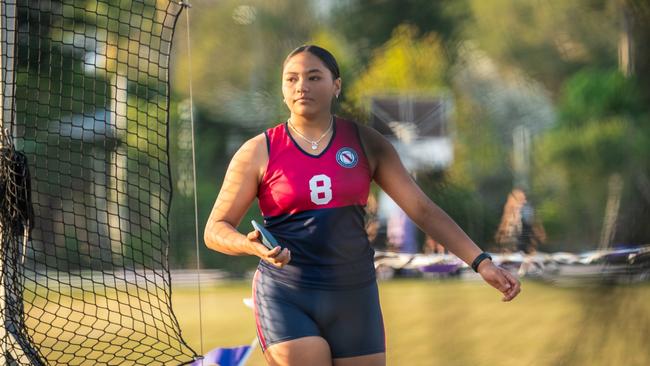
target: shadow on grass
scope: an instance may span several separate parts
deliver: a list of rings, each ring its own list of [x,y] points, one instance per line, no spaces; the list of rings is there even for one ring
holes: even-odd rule
[[[647,350],[647,343],[650,339],[650,320],[648,299],[642,296],[648,291],[641,291],[645,285],[624,286],[608,285],[597,286],[575,289],[577,300],[581,305],[581,313],[575,315],[580,319],[577,323],[577,328],[563,350],[559,350],[559,355],[553,364],[563,366],[586,365],[650,365],[650,354]]]

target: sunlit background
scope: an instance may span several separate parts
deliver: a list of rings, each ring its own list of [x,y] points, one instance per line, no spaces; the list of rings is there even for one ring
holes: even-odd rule
[[[337,114],[372,126],[389,135],[421,188],[456,220],[483,249],[496,253],[516,253],[519,249],[515,227],[522,217],[520,195],[524,195],[532,229],[528,252],[574,255],[596,251],[632,250],[650,244],[650,57],[650,7],[645,1],[625,0],[528,1],[508,0],[398,1],[349,0],[191,1],[190,15],[191,61],[186,41],[187,22],[183,16],[177,25],[172,63],[172,166],[176,192],[172,208],[171,268],[192,268],[196,266],[191,159],[189,92],[190,60],[193,90],[200,225],[204,225],[231,157],[243,141],[287,119],[288,113],[282,102],[280,73],[285,55],[304,42],[322,45],[336,56],[342,69],[343,93],[335,108]],[[578,281],[560,286],[524,277],[524,293],[512,304],[500,304],[496,293],[475,281],[415,279],[401,280],[396,277],[414,275],[408,271],[394,272],[380,284],[387,321],[389,365],[644,365],[650,362],[644,343],[650,339],[650,313],[644,299],[648,299],[647,273],[633,284],[599,286]],[[245,343],[253,334],[252,314],[238,300],[249,292],[247,279],[214,289],[204,296],[208,301],[206,341],[212,345]],[[391,238],[390,227],[396,208],[375,186],[371,207],[369,232],[377,249],[408,253],[435,252],[435,245],[416,229],[401,221],[402,229],[412,230],[409,238]],[[200,267],[244,278],[256,264],[256,258],[228,257],[200,246]],[[180,314],[180,324],[193,324],[184,336],[196,343],[196,320]],[[192,292],[182,288],[176,300],[190,307]],[[242,223],[261,217],[256,204]],[[262,364],[258,353],[250,363]],[[244,232],[252,229],[244,224],[239,229]]]
[[[191,46],[200,214],[200,222],[205,222],[230,158],[243,141],[287,119],[288,112],[282,102],[280,82],[281,64],[288,51],[304,43],[316,43],[332,51],[342,67],[343,93],[335,113],[373,126],[393,122],[408,131],[409,121],[432,125],[430,136],[410,136],[406,130],[396,141],[404,145],[422,140],[434,146],[416,162],[404,151],[416,180],[483,248],[496,251],[517,249],[495,239],[509,193],[517,187],[524,191],[546,236],[538,250],[579,252],[598,248],[648,244],[650,236],[650,158],[647,67],[648,7],[636,1],[410,1],[194,1],[191,10]],[[172,260],[179,268],[196,260],[191,250],[194,235],[191,205],[190,137],[188,127],[189,64],[185,17],[181,17],[176,31],[172,81],[174,108],[172,117],[175,189]],[[204,266],[240,270],[251,264],[205,251],[201,255]],[[260,215],[255,207],[249,215]]]

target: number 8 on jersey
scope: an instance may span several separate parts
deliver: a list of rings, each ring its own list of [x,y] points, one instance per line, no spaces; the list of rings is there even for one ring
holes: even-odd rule
[[[313,176],[309,181],[311,201],[318,205],[324,205],[328,203],[332,200],[331,179],[327,175],[323,174]]]

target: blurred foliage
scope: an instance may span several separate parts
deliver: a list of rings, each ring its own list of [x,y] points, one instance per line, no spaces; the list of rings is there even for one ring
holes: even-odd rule
[[[476,40],[481,48],[491,55],[498,63],[526,71],[528,75],[540,81],[553,92],[557,92],[562,86],[563,81],[585,66],[596,67],[611,67],[617,64],[617,43],[619,36],[619,2],[611,0],[579,0],[573,1],[553,0],[542,2],[510,0],[483,1],[477,0],[469,0],[473,21],[467,27],[467,37]]]
[[[432,171],[419,173],[416,180],[425,193],[451,217],[466,231],[471,234],[473,240],[483,246],[491,241],[494,234],[494,227],[498,226],[499,216],[490,214],[489,201],[483,199],[480,193],[474,185],[463,184],[464,182],[456,182],[452,178],[444,176],[444,173]]]
[[[468,23],[466,33],[495,65],[487,69],[505,75],[501,80],[507,80],[509,75],[520,75],[542,83],[557,103],[557,125],[552,129],[533,128],[532,197],[538,205],[538,210],[550,234],[550,250],[576,250],[592,248],[598,243],[608,198],[607,181],[614,174],[622,174],[624,187],[614,243],[640,244],[649,242],[650,234],[643,223],[649,219],[650,189],[646,146],[648,142],[648,106],[642,100],[650,88],[646,74],[634,70],[647,70],[649,63],[647,56],[649,8],[646,1],[581,1],[569,2],[553,1],[544,3],[503,0],[495,2],[470,1],[474,21]],[[620,67],[618,58],[624,39],[630,40],[632,77],[626,77],[613,69]],[[510,131],[488,107],[489,113],[502,132]],[[514,104],[504,110],[517,111]],[[499,80],[490,80],[490,85],[498,84]],[[473,100],[487,99],[479,96]]]
[[[639,184],[648,173],[650,166],[650,130],[647,124],[647,112],[634,79],[625,77],[617,70],[585,70],[577,73],[565,83],[558,106],[559,114],[557,127],[541,138],[537,148],[538,166],[559,165],[565,173],[560,178],[566,181],[558,192],[558,182],[553,182],[557,195],[548,196],[549,201],[557,200],[556,208],[544,213],[556,224],[551,234],[558,237],[571,233],[585,246],[590,242],[597,242],[600,232],[599,227],[607,198],[607,183],[610,176],[617,174],[623,176],[625,196],[622,202],[622,219],[618,226],[616,242],[641,243],[649,239],[644,235],[638,235],[639,226],[646,227],[641,218],[631,220],[625,213],[628,209],[633,211],[649,204],[638,198],[644,195],[638,188],[644,189],[645,183]],[[575,225],[576,217],[582,217],[581,225]],[[546,203],[547,207],[554,204]]]
[[[184,13],[177,24],[171,68],[172,104],[149,96],[166,92],[166,83],[153,67],[157,52],[135,50],[132,39],[140,39],[151,22],[146,17],[132,17],[122,10],[140,2],[88,0],[74,3],[84,5],[85,11],[72,12],[67,2],[50,1],[52,14],[69,14],[78,21],[53,25],[47,13],[37,20],[43,25],[25,36],[52,35],[52,41],[38,49],[22,50],[19,56],[44,69],[52,65],[54,71],[46,77],[33,70],[19,74],[17,85],[40,89],[39,94],[27,95],[19,88],[16,95],[33,101],[18,109],[40,108],[29,128],[46,125],[64,114],[105,108],[117,75],[129,78],[128,130],[133,133],[124,141],[134,148],[133,156],[164,157],[154,145],[164,140],[159,119],[160,111],[170,109],[169,144],[174,193],[171,214],[171,262],[174,267],[193,265],[195,234],[188,134],[189,118],[177,109],[188,97],[190,70],[193,78],[200,247],[203,266],[228,268],[240,272],[252,267],[256,258],[236,259],[207,250],[202,243],[202,232],[231,156],[245,140],[286,119],[288,112],[282,102],[280,73],[284,58],[292,49],[308,41],[332,50],[342,69],[343,92],[335,108],[338,114],[364,122],[368,116],[368,98],[377,95],[409,95],[444,96],[453,100],[453,119],[450,129],[454,144],[454,163],[445,171],[418,172],[417,181],[479,244],[489,248],[508,192],[513,188],[513,130],[524,125],[532,134],[531,198],[549,234],[549,248],[567,250],[593,248],[599,240],[608,193],[606,184],[611,175],[620,174],[624,183],[615,243],[647,243],[650,239],[650,151],[650,52],[650,5],[644,0],[592,0],[528,2],[513,0],[382,1],[378,0],[317,1],[285,0],[221,1],[191,0],[191,69]],[[91,34],[98,43],[89,46],[118,61],[99,64],[95,74],[84,73],[85,54],[68,51],[72,32]],[[631,45],[630,75],[619,72],[619,50],[626,36]],[[246,232],[250,218],[260,217],[255,203],[239,229]],[[71,90],[83,85],[86,93],[82,100]],[[145,1],[142,6],[146,13],[156,1]],[[51,90],[59,90],[63,98],[54,98]],[[128,60],[132,53],[149,56]],[[162,46],[147,38],[153,49]]]
[[[285,1],[249,3],[253,21],[241,21],[243,5],[237,1],[214,3],[194,2],[194,9],[201,6],[202,12],[194,14],[192,34],[199,145],[213,145],[199,149],[199,196],[213,202],[227,162],[238,142],[287,117],[287,112],[281,102],[279,71],[286,53],[304,42],[317,43],[333,51],[342,68],[343,92],[336,111],[362,122],[368,118],[368,97],[376,95],[405,95],[452,96],[454,105],[451,133],[454,140],[454,164],[445,172],[418,172],[418,181],[424,190],[459,222],[477,242],[489,249],[507,193],[513,188],[513,129],[524,125],[532,134],[531,190],[529,195],[550,235],[550,248],[569,250],[592,247],[598,242],[607,197],[606,180],[617,170],[625,170],[626,183],[617,240],[622,240],[626,228],[635,233],[635,242],[647,241],[636,225],[623,226],[627,210],[641,214],[646,206],[632,207],[631,202],[648,181],[643,165],[647,135],[647,106],[639,101],[648,88],[642,85],[643,76],[629,79],[616,72],[619,42],[622,33],[621,14],[630,8],[634,27],[630,28],[635,39],[643,39],[644,3],[636,1],[593,0],[534,2],[507,0],[484,2],[474,0],[430,2],[424,1],[391,2],[367,0],[354,0],[333,3],[326,11],[318,11],[312,2]],[[175,77],[178,91],[187,83],[187,58],[179,53]],[[291,8],[291,24],[276,22]],[[210,209],[201,197],[201,218],[206,218]],[[225,258],[209,262],[229,266]],[[637,59],[634,67],[642,69],[644,62]],[[184,47],[179,36],[176,47]],[[203,184],[201,179],[215,179]]]
[[[435,34],[428,34],[421,37],[417,37],[417,29],[411,26],[402,25],[395,29],[392,36],[383,46],[376,49],[367,67],[355,80],[353,85],[349,89],[347,100],[354,106],[369,110],[369,98],[378,95],[397,95],[401,94],[418,95],[439,95],[447,89],[445,78],[447,74],[448,62],[442,50],[442,43]]]
[[[617,70],[584,69],[574,74],[564,85],[559,103],[559,124],[564,127],[580,127],[592,120],[600,120],[615,116],[624,116],[630,118],[634,118],[643,112],[645,106],[641,103],[639,91],[633,79],[626,78]]]
[[[508,70],[501,67],[486,53],[477,48],[475,42],[467,41],[462,46],[451,72],[456,107],[454,143],[455,162],[447,171],[447,180],[473,190],[480,198],[485,210],[476,213],[477,217],[483,217],[485,227],[480,233],[469,231],[472,237],[486,248],[493,248],[494,234],[507,196],[512,188],[515,174],[512,163],[514,159],[513,142],[513,131],[518,127],[524,126],[533,136],[542,134],[554,125],[556,117],[553,102],[543,86],[538,82],[517,70]]]
[[[495,130],[496,134],[487,140],[493,142],[494,137],[509,148],[512,144],[512,131],[519,126],[524,126],[535,135],[542,133],[553,125],[556,119],[554,103],[550,94],[539,81],[532,78],[523,71],[518,69],[504,67],[500,65],[488,54],[477,47],[476,42],[468,41],[463,44],[456,61],[451,70],[453,86],[459,100],[459,108],[469,105],[475,109],[469,114],[458,120],[471,118],[482,124],[487,124]]]
[[[416,0],[388,1],[376,0],[353,0],[336,2],[332,18],[332,28],[336,29],[345,35],[354,48],[357,56],[366,64],[373,56],[376,49],[384,46],[394,35],[394,31],[403,25],[408,25],[415,37],[419,37],[434,34],[444,40],[444,45],[451,45],[442,49],[442,58],[453,58],[456,48],[454,44],[462,39],[462,30],[472,14],[467,0],[442,0],[438,1]]]
[[[193,1],[191,11],[191,41],[193,85],[195,102],[209,122],[216,121],[228,123],[257,132],[285,118],[286,110],[282,104],[281,83],[281,68],[284,58],[289,51],[308,40],[314,28],[315,20],[308,2],[296,0],[251,1],[244,4],[238,0],[216,1]],[[189,62],[186,37],[176,37],[177,60],[173,72],[173,79],[179,93],[187,94]],[[186,23],[180,22],[176,33],[185,35]],[[290,22],[286,20],[286,14],[292,14]]]

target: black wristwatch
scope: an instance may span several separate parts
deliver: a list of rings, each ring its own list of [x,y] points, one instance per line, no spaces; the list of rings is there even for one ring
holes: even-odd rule
[[[471,265],[471,268],[476,272],[478,272],[478,267],[483,260],[488,259],[492,260],[492,257],[486,252],[482,252],[484,253],[479,254],[474,260]]]

